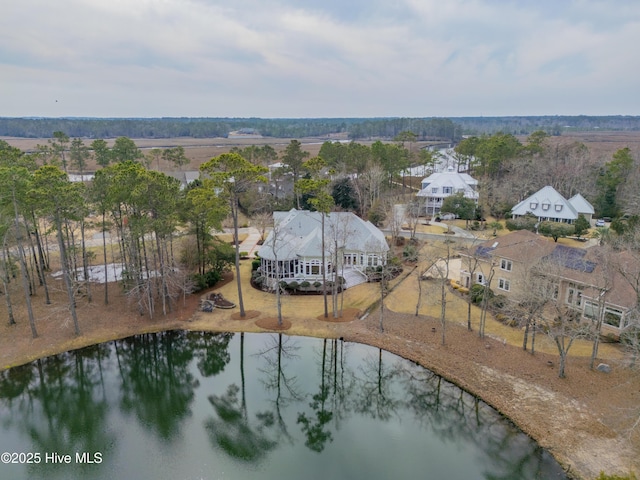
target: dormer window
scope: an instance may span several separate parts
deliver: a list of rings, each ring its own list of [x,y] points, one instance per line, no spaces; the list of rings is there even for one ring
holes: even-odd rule
[[[432,189],[432,193],[436,193],[438,192],[438,188],[437,187],[433,187]]]
[[[446,194],[451,194],[452,192],[452,187],[448,187],[447,186],[443,187],[443,193]]]
[[[532,209],[536,209],[538,204],[536,203],[538,202],[531,202],[530,204],[530,208]]]
[[[560,204],[556,204],[555,206],[555,210],[559,212],[560,211],[562,210],[562,205]]]
[[[543,203],[542,205],[542,209],[544,210],[548,210],[550,206],[550,204],[548,203]]]

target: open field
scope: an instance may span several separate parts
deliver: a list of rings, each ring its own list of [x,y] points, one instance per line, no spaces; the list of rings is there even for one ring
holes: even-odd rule
[[[180,137],[179,138],[139,139],[133,139],[138,147],[145,152],[154,148],[160,149],[181,146],[185,148],[186,156],[192,161],[185,169],[196,169],[203,163],[211,158],[227,152],[233,148],[238,147],[271,145],[280,155],[292,139],[266,137],[258,138],[244,138],[240,137],[224,138],[202,138]],[[610,160],[613,153],[621,148],[628,147],[635,152],[640,152],[640,132],[591,132],[573,133],[557,137],[549,137],[549,141],[552,145],[579,142],[584,143],[590,150],[596,158],[600,159],[603,163]],[[298,139],[303,145],[303,150],[309,152],[311,157],[317,155],[324,141],[347,141],[346,133],[327,136],[303,138]],[[49,139],[43,138],[38,139],[30,138],[0,137],[11,145],[24,151],[33,151],[37,145],[46,145]],[[164,161],[160,161],[160,170],[167,171],[175,168]],[[416,142],[411,149],[416,150],[428,144],[428,142]],[[376,140],[357,140],[361,144],[370,145]],[[93,161],[89,161],[88,171],[95,170],[96,166]],[[112,145],[115,139],[107,139],[108,144]],[[527,137],[519,136],[520,141],[525,142]],[[84,140],[88,145],[91,140]],[[158,167],[154,164],[151,168]]]

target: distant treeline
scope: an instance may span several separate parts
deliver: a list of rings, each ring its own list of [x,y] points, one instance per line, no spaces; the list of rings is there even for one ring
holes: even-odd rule
[[[184,137],[203,138],[226,137],[232,132],[244,129],[252,129],[267,137],[288,138],[319,137],[345,132],[352,139],[393,138],[402,132],[411,131],[421,140],[457,141],[465,134],[470,135],[491,134],[497,132],[526,135],[540,129],[551,135],[559,135],[566,131],[606,130],[610,131],[631,130],[640,130],[640,117],[634,116],[523,116],[516,117],[405,118],[262,119],[256,118],[0,118],[0,136],[32,138],[50,138],[54,132],[61,131],[74,138],[104,139],[124,136],[131,138],[163,138]]]

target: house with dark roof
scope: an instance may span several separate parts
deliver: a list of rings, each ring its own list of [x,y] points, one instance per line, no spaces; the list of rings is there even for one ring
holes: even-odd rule
[[[514,300],[522,297],[524,290],[531,287],[525,280],[527,272],[536,267],[546,275],[555,279],[554,301],[575,312],[582,319],[596,321],[600,314],[602,321],[602,332],[617,335],[635,320],[630,313],[637,307],[637,295],[628,279],[640,278],[640,262],[632,255],[621,251],[612,256],[602,247],[577,248],[557,244],[550,239],[525,230],[521,230],[496,238],[475,246],[462,253],[462,264],[459,283],[469,288],[474,284],[487,284],[495,293]]]

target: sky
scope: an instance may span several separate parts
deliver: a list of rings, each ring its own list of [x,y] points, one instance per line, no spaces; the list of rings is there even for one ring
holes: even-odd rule
[[[259,117],[263,118],[434,117],[529,115],[640,115],[640,0],[89,0],[9,0],[3,3],[0,19],[0,117]]]

